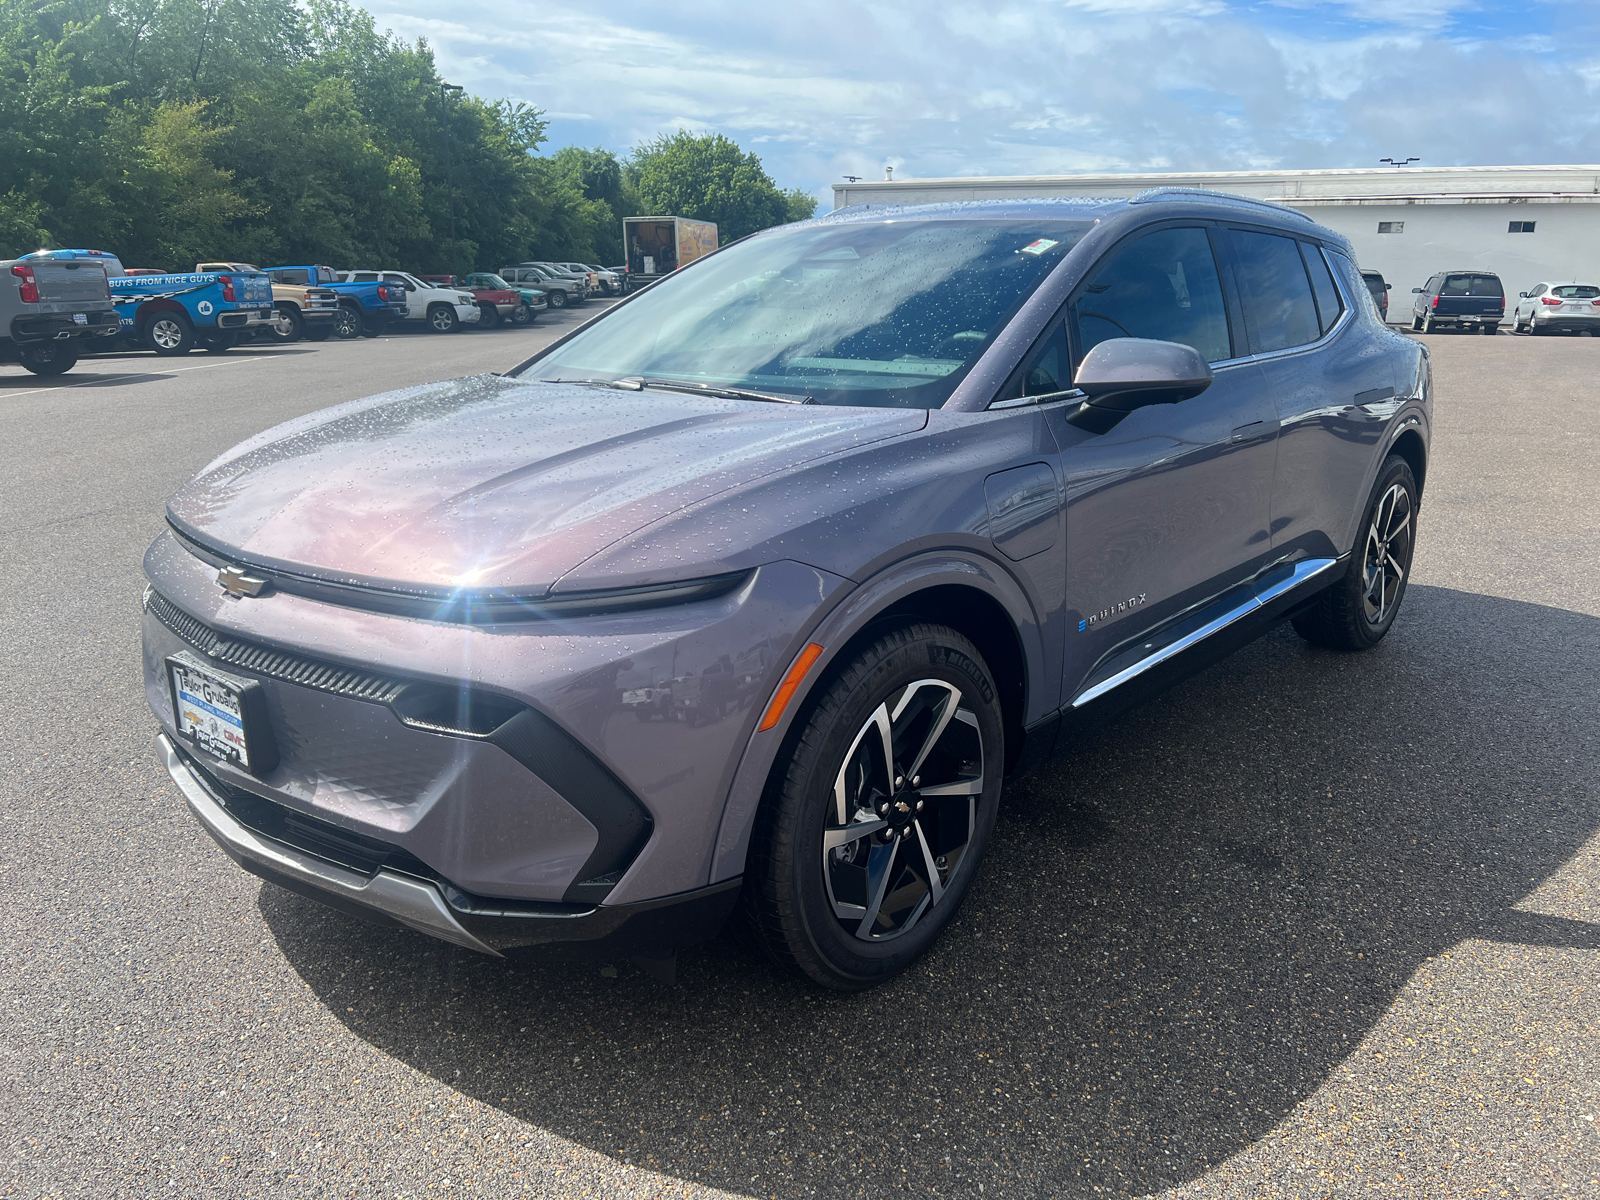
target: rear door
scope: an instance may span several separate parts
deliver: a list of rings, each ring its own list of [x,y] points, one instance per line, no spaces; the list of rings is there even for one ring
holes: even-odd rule
[[[1064,316],[1073,370],[1092,346],[1118,336],[1146,338],[1191,344],[1211,363],[1215,378],[1205,393],[1183,402],[1137,408],[1105,434],[1089,435],[1067,422],[1061,405],[1051,410],[1066,482],[1068,513],[1066,585],[1068,619],[1064,685],[1068,696],[1077,695],[1098,665],[1200,603],[1250,579],[1270,551],[1269,510],[1278,420],[1257,365],[1245,360],[1242,332],[1234,329],[1225,274],[1219,267],[1210,226],[1192,223],[1135,235],[1110,251],[1069,301]],[[1043,356],[1033,369],[1053,372]]]
[[[1384,335],[1373,320],[1358,320],[1350,300],[1364,286],[1349,259],[1323,250],[1318,243],[1274,231],[1234,228],[1228,232],[1251,346],[1275,406],[1280,430],[1272,490],[1270,532],[1274,558],[1337,557],[1350,548],[1352,512],[1364,495],[1374,449],[1396,404],[1391,357],[1374,340]]]

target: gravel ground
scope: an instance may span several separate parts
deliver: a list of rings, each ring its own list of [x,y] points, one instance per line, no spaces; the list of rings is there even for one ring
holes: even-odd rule
[[[0,1196],[979,1196],[1600,1196],[1600,853],[1595,702],[1600,688],[1600,411],[1593,340],[1434,336],[1438,426],[1407,607],[1382,647],[1360,658],[1323,653],[1280,630],[1123,720],[1008,793],[994,847],[964,912],[938,950],[901,980],[862,997],[825,997],[775,974],[731,935],[686,960],[672,988],[619,963],[517,967],[335,914],[238,871],[197,828],[155,758],[137,674],[139,562],[169,492],[224,447],[282,418],[388,387],[511,365],[582,311],[523,330],[249,350],[221,357],[95,359],[56,383],[0,366],[0,818]]]

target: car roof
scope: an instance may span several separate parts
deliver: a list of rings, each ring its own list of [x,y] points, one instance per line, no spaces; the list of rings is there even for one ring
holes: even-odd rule
[[[1316,223],[1310,216],[1286,205],[1203,189],[1158,187],[1121,200],[1066,196],[1058,197],[939,202],[934,204],[861,204],[848,206],[800,224],[831,224],[877,222],[888,220],[1055,220],[1105,222],[1112,218],[1141,210],[1151,221],[1168,215],[1206,219],[1228,218],[1275,226],[1289,233],[1312,234],[1324,242],[1341,248],[1353,257],[1353,248],[1345,236]]]

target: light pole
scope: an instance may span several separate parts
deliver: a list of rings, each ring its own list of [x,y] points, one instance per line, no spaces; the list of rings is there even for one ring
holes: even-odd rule
[[[460,85],[453,85],[441,81],[440,86],[441,114],[444,131],[445,153],[445,163],[447,182],[447,196],[449,212],[452,275],[458,277],[457,246],[450,150],[450,139],[448,123],[448,111],[446,103],[446,92],[461,92],[465,89]]]

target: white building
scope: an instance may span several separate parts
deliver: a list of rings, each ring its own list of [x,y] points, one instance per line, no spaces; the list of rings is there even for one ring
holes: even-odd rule
[[[971,200],[1058,197],[1116,198],[1158,187],[1198,187],[1274,201],[1294,207],[1351,239],[1363,268],[1379,270],[1391,285],[1390,320],[1409,321],[1412,287],[1420,287],[1436,271],[1461,268],[1486,269],[1500,275],[1510,300],[1542,279],[1600,282],[1600,165],[1563,166],[1345,169],[1264,172],[1128,174],[865,181],[834,185],[835,208],[858,204],[913,204]]]

